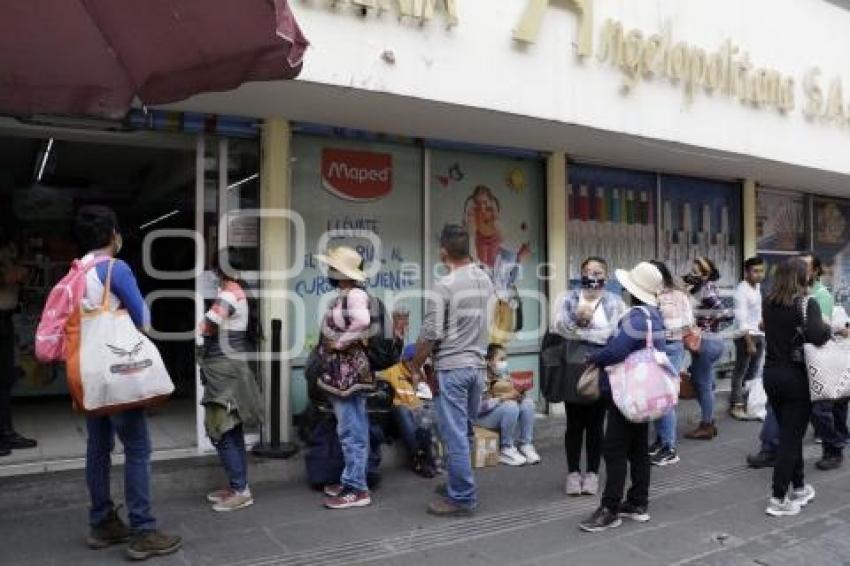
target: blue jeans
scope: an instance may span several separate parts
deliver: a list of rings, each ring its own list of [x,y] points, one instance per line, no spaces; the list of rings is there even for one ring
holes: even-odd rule
[[[850,437],[847,424],[848,412],[848,400],[820,401],[812,403],[812,423],[817,434],[822,439],[824,451],[828,453],[841,453],[847,444]]]
[[[486,369],[469,367],[438,371],[440,393],[437,400],[437,408],[440,431],[447,450],[447,486],[448,498],[457,504],[471,508],[477,507],[477,494],[471,462],[471,444],[473,433],[472,421],[477,415],[486,376]]]
[[[337,421],[337,434],[341,445],[345,465],[340,480],[340,485],[359,491],[368,491],[366,475],[369,451],[369,420],[366,408],[366,396],[356,393],[347,398],[330,396]]]
[[[505,448],[514,446],[514,432],[518,425],[518,445],[532,444],[533,440],[533,431],[536,408],[533,400],[527,397],[519,402],[513,401],[503,401],[488,413],[478,418],[477,426],[500,431],[500,447]]]
[[[776,453],[779,445],[779,427],[774,410],[769,402],[766,404],[766,416],[760,433],[761,451],[769,453]]]
[[[392,410],[399,434],[403,443],[411,456],[415,455],[419,447],[417,436],[417,430],[419,427],[416,411],[406,406],[394,406]]]
[[[670,411],[655,422],[655,428],[656,434],[663,447],[674,450],[677,444],[677,418],[676,409],[674,406]],[[665,351],[677,374],[680,372],[684,359],[684,347],[682,341],[671,341],[666,344]]]
[[[247,477],[247,457],[243,429],[241,424],[223,434],[217,442],[212,442],[215,446],[222,464],[228,477],[230,487],[235,490],[242,491],[247,488],[248,484]]]
[[[691,376],[696,390],[698,402],[702,413],[701,424],[710,424],[714,422],[714,387],[715,383],[714,366],[723,353],[724,349],[724,343],[718,336],[705,333],[703,338],[699,354],[692,354]]]
[[[86,421],[87,426],[86,479],[91,501],[89,520],[91,526],[96,526],[105,520],[114,507],[110,492],[111,453],[114,447],[114,440],[116,432],[124,447],[125,463],[124,478],[125,501],[127,506],[130,528],[135,534],[156,530],[156,521],[151,514],[150,505],[150,462],[151,446],[144,409],[136,409],[109,416],[87,416]]]

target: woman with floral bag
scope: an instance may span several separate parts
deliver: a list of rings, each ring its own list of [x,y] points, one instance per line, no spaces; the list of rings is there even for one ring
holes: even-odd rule
[[[365,344],[370,328],[371,318],[368,295],[362,285],[366,279],[361,255],[349,247],[339,247],[329,251],[327,255],[317,255],[316,259],[327,267],[329,283],[339,291],[322,320],[321,341],[318,352],[322,368],[316,385],[328,395],[337,420],[337,432],[342,449],[345,466],[338,484],[326,486],[324,505],[330,509],[340,509],[369,506],[371,501],[366,479],[366,474],[369,449],[369,419],[366,408],[366,393],[375,390],[375,379],[370,367]]]
[[[606,481],[600,507],[589,517],[578,525],[585,532],[598,532],[619,526],[623,517],[640,522],[649,521],[648,506],[650,475],[650,463],[648,447],[649,422],[631,422],[614,402],[608,377],[605,371],[601,371],[599,389],[607,407],[607,423],[603,448],[606,470]],[[623,362],[634,352],[645,349],[650,341],[657,351],[664,352],[666,344],[663,319],[658,308],[658,296],[664,289],[663,277],[658,268],[647,262],[639,263],[632,271],[617,270],[615,275],[630,297],[632,306],[620,320],[617,332],[606,346],[588,358],[588,363],[603,369]],[[623,500],[628,467],[631,472],[632,485]],[[651,340],[647,337],[651,329]]]

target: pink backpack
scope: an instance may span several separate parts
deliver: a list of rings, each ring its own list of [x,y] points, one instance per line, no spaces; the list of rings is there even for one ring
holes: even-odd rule
[[[98,264],[111,259],[107,256],[100,256],[84,261],[80,259],[74,260],[68,273],[53,287],[48,296],[36,331],[35,342],[35,355],[38,361],[44,363],[63,362],[66,358],[66,326],[70,317],[78,311],[86,290],[86,272]]]

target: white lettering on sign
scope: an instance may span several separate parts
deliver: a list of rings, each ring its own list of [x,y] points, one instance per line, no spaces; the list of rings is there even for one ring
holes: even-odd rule
[[[351,167],[344,163],[340,163],[334,162],[329,168],[328,179],[331,180],[342,178],[362,183],[368,181],[378,181],[385,182],[389,181],[390,175],[390,168],[384,168],[379,170],[373,169]]]
[[[371,11],[379,14],[383,12],[395,10],[400,18],[411,18],[423,24],[432,20],[439,6],[444,11],[448,26],[454,26],[458,24],[457,0],[328,0],[328,4],[332,7],[345,6],[355,6],[361,10],[361,15],[366,16]]]

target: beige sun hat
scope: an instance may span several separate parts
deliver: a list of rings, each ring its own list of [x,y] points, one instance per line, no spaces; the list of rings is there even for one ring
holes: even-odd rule
[[[361,282],[366,281],[366,274],[359,268],[363,261],[360,254],[352,248],[345,246],[341,246],[329,250],[327,254],[316,254],[314,258],[330,267],[328,276],[333,279],[348,279]]]
[[[644,303],[651,306],[658,306],[658,295],[662,292],[664,287],[662,275],[658,268],[648,262],[641,262],[630,271],[621,269],[617,269],[615,273],[617,279],[624,288],[632,295]]]

